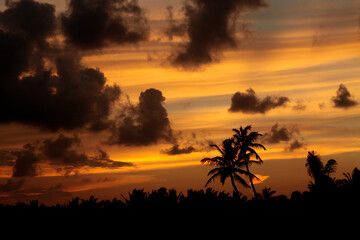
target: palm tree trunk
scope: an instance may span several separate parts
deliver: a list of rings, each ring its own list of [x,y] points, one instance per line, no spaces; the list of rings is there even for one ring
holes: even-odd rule
[[[239,195],[239,192],[235,184],[233,176],[232,175],[230,176],[231,182],[231,183],[237,195],[238,193]]]
[[[254,195],[255,198],[257,198],[257,194],[253,183],[252,178],[251,178],[249,169],[247,161],[245,163],[247,171],[249,176],[250,182]]]

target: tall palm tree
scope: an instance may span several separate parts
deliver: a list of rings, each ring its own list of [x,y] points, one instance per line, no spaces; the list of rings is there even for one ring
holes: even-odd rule
[[[260,164],[263,162],[261,158],[258,154],[255,149],[259,148],[265,150],[267,149],[261,144],[256,142],[256,140],[263,135],[257,132],[252,132],[248,133],[251,129],[251,125],[249,125],[244,128],[243,129],[241,125],[239,129],[232,129],[235,133],[233,136],[235,146],[238,150],[237,164],[244,164],[246,167],[250,182],[255,197],[256,199],[257,195],[253,182],[253,178],[258,179],[254,174],[250,173],[249,166],[253,163]],[[251,160],[251,157],[255,157],[255,160]]]
[[[229,178],[236,194],[240,194],[234,182],[240,182],[244,187],[249,187],[248,183],[239,175],[249,175],[248,171],[242,169],[243,165],[242,163],[239,164],[237,160],[238,150],[235,146],[233,139],[227,139],[223,141],[221,148],[215,144],[209,145],[215,148],[219,151],[221,155],[211,158],[205,158],[200,161],[203,163],[205,163],[211,166],[217,166],[208,172],[208,176],[212,176],[208,180],[205,185],[206,186],[211,182],[220,177],[220,182],[224,185],[226,179]],[[254,177],[251,173],[249,177]]]
[[[335,172],[337,163],[336,160],[332,159],[328,160],[325,166],[324,165],[321,160],[319,155],[315,155],[315,151],[309,151],[307,157],[306,163],[305,165],[307,168],[309,176],[313,178],[314,179],[314,183],[310,183],[309,187],[314,190],[315,189],[320,190],[324,190],[334,185],[334,183],[333,179],[329,176],[330,174]]]

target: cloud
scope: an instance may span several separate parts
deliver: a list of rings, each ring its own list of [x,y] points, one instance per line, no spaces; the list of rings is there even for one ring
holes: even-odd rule
[[[0,184],[0,193],[8,193],[19,190],[24,185],[25,179],[20,179],[16,181],[16,180],[9,178],[5,184]]]
[[[168,15],[169,26],[165,33],[170,37],[185,35],[189,40],[181,45],[177,51],[168,58],[173,65],[185,68],[197,68],[204,64],[208,64],[217,60],[217,55],[222,51],[228,49],[236,49],[239,41],[237,37],[236,19],[242,14],[247,11],[254,11],[267,6],[264,0],[256,0],[252,1],[242,0],[225,0],[221,1],[211,0],[192,0],[184,2],[183,10],[185,17],[184,22],[176,24],[172,17],[172,9],[168,7],[169,17]],[[248,34],[249,31],[247,27],[242,26],[240,30],[243,33]]]
[[[41,71],[29,76],[19,77],[4,82],[0,90],[1,98],[0,107],[3,113],[0,118],[0,122],[16,122],[36,126],[47,130],[56,131],[60,129],[70,130],[85,127],[95,131],[99,131],[107,128],[107,121],[112,105],[118,100],[121,93],[120,89],[117,85],[111,86],[105,85],[106,80],[102,72],[96,69],[83,67],[80,63],[80,59],[74,54],[67,53],[56,58],[57,75],[53,75],[48,71]]]
[[[31,0],[22,0],[20,1],[7,1],[6,4],[8,8],[0,13],[0,52],[2,53],[0,56],[0,71],[1,85],[7,85],[13,81],[22,73],[29,70],[30,67],[38,68],[40,63],[43,64],[43,55],[48,49],[48,45],[45,39],[55,33],[56,24],[55,7],[49,4],[38,3]]]
[[[122,162],[111,160],[109,156],[106,152],[101,149],[98,149],[99,154],[92,157],[83,152],[78,152],[81,142],[80,138],[76,134],[72,137],[67,137],[61,134],[55,139],[48,139],[44,140],[42,145],[40,148],[44,161],[50,162],[48,164],[62,166],[73,167],[77,168],[86,166],[91,167],[116,168],[127,166],[132,166],[131,163]]]
[[[60,16],[63,33],[57,24],[54,5],[36,2],[32,0],[22,0],[18,1],[7,1],[6,9],[0,13],[0,109],[2,113],[0,117],[0,123],[18,123],[37,127],[42,130],[57,132],[64,130],[68,131],[80,129],[97,132],[105,130],[113,132],[110,144],[141,145],[149,145],[162,141],[169,142],[173,139],[172,132],[166,110],[163,106],[165,99],[160,91],[153,89],[149,89],[140,95],[140,104],[123,109],[123,114],[115,120],[109,118],[113,112],[115,104],[120,102],[122,91],[118,85],[107,85],[107,79],[100,69],[87,67],[82,64],[82,49],[103,47],[111,43],[122,44],[139,41],[145,37],[146,20],[143,11],[135,0],[131,1],[125,0],[71,0],[69,10]],[[95,165],[110,164],[117,168],[117,163],[111,162],[105,158],[93,158],[91,163]],[[82,158],[85,163],[86,156],[79,154],[75,156],[75,152],[67,151],[69,155],[73,154],[72,162],[80,163]],[[30,172],[23,173],[15,167],[15,175],[36,175],[36,170],[26,167]],[[16,164],[21,164],[22,157],[18,157]],[[73,37],[72,33],[86,34]],[[85,32],[77,32],[77,28],[84,29]],[[59,34],[65,34],[65,41]],[[62,158],[63,162],[70,161]],[[99,23],[100,29],[95,25]]]
[[[296,139],[290,143],[289,147],[286,148],[286,150],[291,151],[291,152],[297,149],[305,148],[305,144],[301,142],[297,139]]]
[[[39,171],[38,163],[46,163],[51,166],[56,166],[59,172],[65,171],[65,175],[82,167],[120,168],[127,166],[133,166],[132,163],[116,161],[112,160],[106,152],[101,149],[98,149],[98,154],[94,156],[90,156],[84,152],[78,152],[81,147],[81,140],[76,134],[72,137],[68,137],[60,133],[57,138],[48,138],[43,141],[36,144],[26,144],[21,151],[12,152],[16,157],[13,169],[13,177],[31,177],[39,175]]]
[[[82,56],[78,53],[77,49],[57,43],[50,43],[48,38],[56,33],[55,8],[51,5],[43,3],[38,3],[31,0],[23,0],[15,2],[9,1],[7,10],[0,12],[0,108],[2,112],[0,119],[0,123],[15,122],[34,126],[47,130],[56,131],[60,129],[70,130],[78,128],[87,128],[94,131],[105,130],[108,126],[108,117],[113,104],[118,100],[121,93],[120,88],[116,85],[110,86],[106,85],[106,79],[103,73],[98,69],[85,67],[81,63]]]
[[[119,115],[113,122],[111,129],[112,135],[109,139],[108,143],[112,145],[143,146],[154,144],[161,142],[170,142],[174,141],[173,133],[168,116],[167,111],[163,105],[166,98],[162,94],[162,92],[156,89],[150,88],[140,94],[139,103],[135,106],[129,102]]]
[[[84,49],[95,49],[104,47],[111,43],[119,44],[130,43],[135,43],[147,39],[149,31],[147,21],[144,14],[144,10],[139,6],[137,0],[70,0],[68,11],[61,15],[61,22],[63,31],[66,38],[69,43],[74,45],[79,48]]]
[[[293,106],[292,109],[296,111],[302,111],[306,109],[307,108],[306,104],[304,104],[302,100],[297,100],[296,103],[297,104]]]
[[[347,88],[342,84],[340,84],[335,96],[331,98],[331,100],[334,104],[334,107],[347,109],[348,108],[353,107],[359,104],[359,102],[354,99],[351,95]]]
[[[30,144],[25,144],[27,145],[24,145],[22,150],[14,152],[13,154],[17,157],[13,169],[13,177],[25,177],[29,176],[33,177],[38,175],[37,164],[40,160],[39,156],[36,153],[36,147]]]
[[[297,149],[305,148],[305,144],[301,142],[297,139],[294,139],[295,135],[299,135],[301,133],[296,125],[292,127],[283,127],[279,128],[279,126],[277,122],[276,124],[272,126],[270,131],[264,134],[263,133],[262,140],[264,143],[273,144],[277,144],[281,142],[290,142],[289,146],[284,149],[286,151],[294,151]]]
[[[32,0],[22,0],[20,1],[7,1],[5,5],[9,8],[0,13],[0,26],[10,32],[24,36],[29,41],[33,41],[39,43],[45,43],[45,38],[49,36],[54,34],[56,27],[55,7],[52,5],[44,3],[39,3]]]
[[[188,154],[196,151],[196,149],[192,146],[182,147],[181,148],[179,144],[174,144],[173,146],[167,149],[161,151],[161,153],[168,155],[173,155]]]
[[[169,40],[173,40],[173,37],[176,36],[181,37],[185,35],[187,30],[187,25],[185,22],[179,23],[177,23],[173,16],[173,8],[172,6],[168,6],[167,9],[167,17],[168,25],[166,31],[165,29],[165,33],[169,39]]]
[[[232,112],[242,112],[248,114],[260,113],[264,114],[268,111],[275,108],[283,106],[290,101],[287,97],[267,96],[262,99],[257,97],[254,89],[248,88],[245,93],[237,92],[232,96],[231,101],[231,105],[229,111]]]
[[[62,134],[60,134],[57,139],[46,139],[43,143],[41,147],[41,151],[46,159],[50,161],[50,164],[58,165],[73,166],[81,166],[85,164],[88,160],[88,156],[84,153],[78,153],[76,148],[80,147],[81,139],[77,136],[71,137],[67,137]]]
[[[285,127],[281,127],[281,128],[278,127],[278,123],[275,124],[275,125],[271,127],[271,130],[267,133],[263,134],[262,138],[265,143],[273,144],[276,143],[281,143],[279,142],[283,141],[287,142],[290,141],[294,133],[298,133],[299,132],[297,128],[295,126],[293,129],[289,129]]]
[[[14,164],[14,159],[15,159],[12,153],[12,151],[6,150],[0,150],[0,166],[13,166]]]

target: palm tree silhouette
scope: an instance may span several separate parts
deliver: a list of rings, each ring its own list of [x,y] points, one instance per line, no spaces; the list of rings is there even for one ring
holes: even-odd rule
[[[354,168],[352,174],[351,174],[348,172],[342,174],[346,177],[344,178],[346,179],[342,180],[344,184],[349,185],[356,185],[358,188],[360,185],[360,170],[359,170],[356,168]]]
[[[354,168],[352,173],[347,172],[342,174],[346,177],[344,178],[346,179],[338,180],[338,184],[342,187],[343,190],[358,197],[360,196],[360,171],[358,168]]]
[[[261,199],[268,200],[270,200],[275,197],[272,196],[276,193],[276,191],[271,189],[271,187],[267,188],[266,186],[262,191],[261,197],[263,198]]]
[[[336,168],[337,162],[333,159],[328,160],[325,166],[323,164],[320,158],[320,156],[315,154],[315,151],[311,150],[313,151],[309,151],[307,157],[307,161],[305,165],[307,168],[309,176],[313,178],[314,179],[314,183],[310,182],[309,188],[313,190],[324,190],[334,185],[334,180],[329,176],[330,174],[335,172]]]
[[[261,158],[255,150],[257,148],[261,148],[265,150],[267,149],[261,144],[256,142],[258,137],[262,136],[262,134],[255,132],[250,132],[248,135],[248,131],[251,131],[251,125],[249,125],[244,128],[243,129],[241,125],[239,129],[233,129],[234,133],[233,137],[235,145],[238,150],[238,154],[237,161],[238,164],[245,164],[246,168],[250,181],[250,183],[255,197],[256,199],[257,195],[253,182],[253,178],[258,179],[254,174],[250,173],[249,169],[249,165],[253,163],[260,164],[263,162]],[[254,155],[256,160],[250,160]]]
[[[217,166],[208,172],[208,176],[211,176],[206,183],[205,187],[211,182],[215,180],[216,178],[220,178],[220,182],[224,185],[226,179],[229,178],[236,194],[240,194],[234,182],[238,182],[246,187],[250,187],[247,183],[240,175],[250,175],[251,178],[255,176],[245,170],[241,169],[244,165],[243,162],[239,163],[237,158],[238,156],[238,149],[235,145],[233,139],[225,139],[222,144],[222,148],[221,148],[215,144],[209,146],[214,147],[220,152],[221,156],[217,156],[212,158],[205,158],[201,160],[202,163],[206,163],[211,166]]]

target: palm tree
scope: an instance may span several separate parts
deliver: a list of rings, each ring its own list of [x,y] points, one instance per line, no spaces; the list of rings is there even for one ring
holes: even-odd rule
[[[360,194],[360,171],[358,168],[354,168],[352,174],[351,174],[348,172],[343,174],[345,177],[345,179],[339,180],[338,183],[344,190],[349,191],[356,194]]]
[[[275,197],[272,196],[276,193],[276,191],[271,189],[271,187],[267,188],[266,186],[262,191],[262,195],[261,193],[263,199],[266,200],[270,200]]]
[[[201,160],[202,164],[206,163],[211,166],[217,166],[208,172],[208,176],[211,176],[206,183],[205,187],[217,178],[220,178],[220,182],[224,185],[226,179],[229,178],[236,194],[240,194],[234,182],[238,182],[246,187],[250,187],[247,183],[240,175],[250,175],[250,177],[256,177],[244,169],[240,169],[244,166],[241,162],[239,165],[237,158],[238,154],[238,150],[235,146],[233,139],[225,139],[222,144],[222,148],[221,148],[215,144],[209,146],[214,147],[220,152],[221,156],[217,156],[212,158],[205,158]]]
[[[332,159],[328,160],[325,166],[323,164],[320,158],[320,156],[315,154],[315,151],[309,151],[307,157],[307,161],[305,165],[307,168],[309,176],[313,178],[314,179],[314,183],[310,183],[309,187],[313,189],[324,190],[334,185],[334,183],[333,179],[329,176],[330,174],[335,172],[337,163],[336,160]]]
[[[253,178],[259,179],[249,171],[249,166],[253,163],[260,164],[263,162],[261,158],[258,154],[255,149],[260,148],[266,151],[266,148],[261,144],[256,142],[258,137],[262,136],[262,134],[255,132],[250,132],[248,135],[248,131],[251,131],[251,125],[249,125],[244,128],[243,129],[241,125],[239,129],[233,129],[234,133],[233,137],[235,145],[238,150],[237,164],[245,164],[246,168],[250,181],[251,186],[254,193],[256,199],[257,195],[253,182]],[[250,160],[254,155],[256,160]]]

